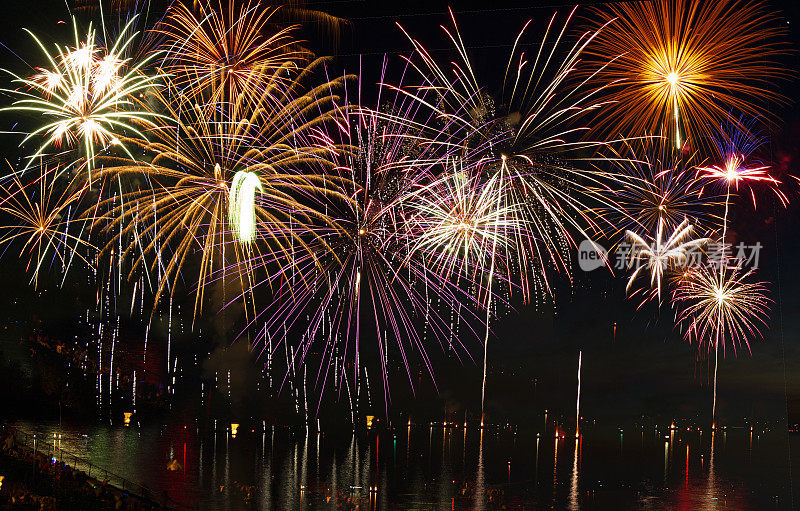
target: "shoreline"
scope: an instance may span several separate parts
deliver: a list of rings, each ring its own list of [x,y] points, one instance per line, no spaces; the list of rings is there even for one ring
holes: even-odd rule
[[[26,440],[27,434],[5,426],[0,432],[0,469],[3,476],[0,480],[0,509],[14,509],[19,505],[48,511],[75,510],[110,510],[143,511],[168,510],[173,511],[177,509],[167,496],[163,494],[160,504],[150,496],[147,488],[140,486],[137,492],[112,484],[109,479],[113,474],[101,469],[106,476],[103,480],[93,477],[77,467],[78,463],[68,464],[70,456],[76,461],[81,460],[69,453],[60,452],[61,458],[51,457],[38,448],[34,450]],[[40,440],[40,445],[49,445]]]

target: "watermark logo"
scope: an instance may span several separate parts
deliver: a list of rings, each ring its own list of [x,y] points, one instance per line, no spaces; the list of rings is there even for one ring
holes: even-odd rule
[[[706,264],[717,266],[723,264],[740,268],[748,268],[757,269],[759,266],[761,250],[764,246],[759,242],[749,244],[741,242],[734,246],[730,244],[717,242],[711,242],[701,246],[694,246],[682,252],[678,258],[675,253],[669,259],[673,267],[687,268],[699,266]],[[617,245],[613,253],[608,253],[599,243],[586,239],[579,244],[578,250],[579,254],[578,260],[580,269],[586,272],[590,272],[602,266],[606,266],[618,270],[630,269],[636,270],[651,263],[653,259],[651,249],[645,252],[641,250],[642,246],[627,242],[623,242]]]
[[[592,271],[605,265],[607,260],[606,250],[598,244],[585,238],[580,244],[578,248],[579,252],[579,256],[578,260],[581,270],[588,272]]]

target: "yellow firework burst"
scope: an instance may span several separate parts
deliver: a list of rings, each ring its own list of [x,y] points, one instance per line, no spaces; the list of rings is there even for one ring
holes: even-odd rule
[[[343,85],[344,77],[310,89],[295,80],[285,92],[279,108],[273,100],[248,104],[246,118],[232,118],[222,104],[210,118],[198,98],[171,103],[165,94],[161,99],[163,111],[177,122],[149,132],[149,139],[126,139],[124,143],[134,145],[144,156],[137,161],[118,157],[104,157],[103,177],[121,181],[126,190],[119,201],[113,197],[103,202],[94,224],[124,239],[126,256],[133,256],[132,273],[145,269],[158,276],[157,302],[166,290],[173,293],[183,266],[199,252],[199,274],[191,280],[196,286],[195,312],[201,311],[205,287],[214,271],[234,267],[258,254],[259,244],[229,243],[243,236],[252,242],[260,241],[269,250],[289,253],[306,245],[295,232],[310,221],[327,222],[327,217],[310,205],[317,194],[334,193],[333,178],[326,177],[325,170],[332,168],[331,158],[339,148],[326,136],[325,127],[339,115],[335,90]],[[241,176],[246,176],[253,195],[260,187],[261,193],[250,198],[242,196]],[[241,232],[241,210],[245,203],[249,207],[247,233]],[[310,74],[324,63],[318,59],[303,72]],[[250,276],[243,275],[241,284],[247,289]],[[249,267],[243,263],[241,273],[246,274]],[[112,249],[117,242],[112,241],[105,249]],[[235,216],[236,226],[228,223]],[[231,205],[231,193],[237,196]],[[169,85],[166,93],[175,92]]]
[[[293,77],[309,62],[310,54],[297,48],[297,41],[292,37],[293,27],[280,28],[270,22],[277,9],[262,7],[259,2],[238,3],[234,2],[212,4],[212,0],[203,0],[193,9],[181,3],[175,3],[168,10],[164,20],[157,29],[164,39],[162,46],[165,52],[165,69],[174,75],[174,84],[188,96],[205,95],[208,99],[207,107],[212,108],[219,101],[235,106],[251,103],[261,96],[281,101],[281,90],[290,84]]]

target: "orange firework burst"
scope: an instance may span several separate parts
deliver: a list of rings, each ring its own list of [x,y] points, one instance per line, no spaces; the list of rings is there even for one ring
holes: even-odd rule
[[[771,101],[784,101],[783,96],[775,90],[775,80],[785,78],[790,74],[775,58],[788,52],[788,46],[783,41],[784,31],[760,1],[724,0],[713,2],[702,2],[695,0],[659,0],[652,2],[623,2],[596,10],[598,25],[608,25],[586,49],[585,53],[609,64],[601,75],[600,86],[615,85],[599,91],[603,99],[615,102],[595,124],[599,131],[632,135],[652,134],[666,130],[678,148],[688,136],[696,142],[709,134],[708,125],[717,125],[733,108],[752,117],[764,113],[763,105]]]

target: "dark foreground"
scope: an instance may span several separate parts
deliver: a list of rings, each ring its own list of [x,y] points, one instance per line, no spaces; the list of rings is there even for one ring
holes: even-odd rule
[[[74,460],[61,456],[58,452],[50,453],[44,441],[39,441],[39,446],[26,441],[25,434],[10,428],[5,428],[0,433],[0,509],[40,510],[45,511],[70,510],[110,510],[149,511],[165,508],[147,499],[109,484],[108,478],[98,479],[68,464]]]

